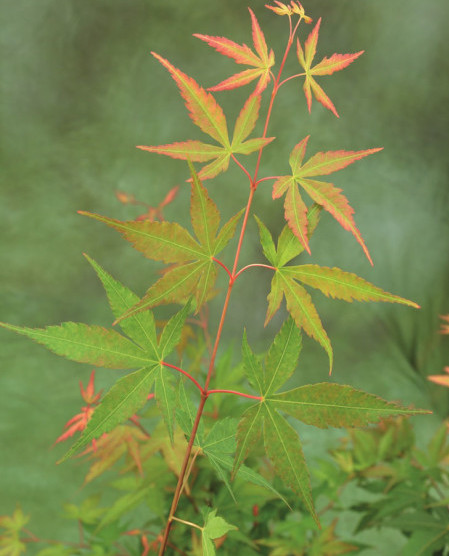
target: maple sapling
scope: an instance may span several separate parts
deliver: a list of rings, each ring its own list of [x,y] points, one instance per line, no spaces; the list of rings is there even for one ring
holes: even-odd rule
[[[163,218],[162,210],[177,194],[173,188],[158,206],[146,205],[147,211],[135,220],[124,221],[84,211],[79,213],[111,227],[147,258],[167,264],[167,268],[140,298],[86,255],[104,287],[117,327],[111,328],[70,322],[38,329],[0,323],[5,328],[28,337],[60,355],[99,367],[130,370],[100,400],[93,393],[93,375],[83,395],[88,405],[83,414],[74,418],[58,442],[84,429],[62,461],[98,439],[104,445],[118,427],[134,424],[134,436],[127,437],[141,487],[134,494],[137,500],[161,466],[160,450],[171,480],[158,488],[172,500],[163,517],[158,509],[148,513],[147,528],[157,531],[152,546],[162,556],[168,546],[182,554],[180,530],[190,528],[193,542],[200,542],[204,555],[215,555],[214,538],[256,545],[244,523],[227,524],[224,508],[213,506],[213,492],[208,500],[192,496],[194,482],[208,464],[238,503],[231,479],[253,483],[281,497],[269,480],[244,463],[249,455],[263,448],[273,471],[294,494],[319,527],[321,521],[314,505],[308,470],[298,433],[287,420],[291,418],[319,428],[337,427],[342,428],[363,427],[392,416],[423,414],[427,411],[392,403],[347,385],[324,382],[285,390],[285,383],[293,376],[302,347],[302,331],[318,343],[327,353],[330,372],[333,365],[333,348],[307,288],[319,289],[325,296],[349,301],[384,301],[418,308],[417,303],[387,292],[352,273],[296,260],[304,251],[312,255],[310,240],[324,210],[356,238],[370,264],[372,259],[353,217],[354,211],[340,188],[326,180],[328,176],[382,149],[372,148],[356,151],[338,150],[305,154],[311,136],[299,129],[296,142],[287,158],[292,173],[259,176],[263,153],[275,140],[268,133],[273,107],[282,87],[302,83],[309,113],[313,97],[338,118],[337,109],[316,80],[344,69],[363,54],[334,54],[314,64],[321,22],[320,18],[304,40],[298,35],[301,23],[312,24],[299,1],[265,6],[275,15],[287,17],[288,31],[286,47],[279,57],[268,45],[254,12],[249,8],[253,48],[219,36],[193,35],[245,69],[206,89],[158,53],[151,54],[168,72],[177,86],[193,123],[208,137],[208,142],[189,139],[157,146],[138,146],[142,150],[189,162],[191,230]],[[272,272],[265,325],[275,316],[284,299],[288,314],[265,354],[255,354],[243,332],[241,361],[232,384],[219,371],[217,357],[234,285],[248,269]],[[275,241],[262,219],[255,215],[264,262],[248,261],[242,267],[240,258],[255,195],[260,184],[271,181],[273,200],[284,196],[285,224]],[[247,204],[220,226],[220,212],[207,185],[232,164],[240,168],[248,189]],[[238,115],[230,136],[227,117],[213,94],[248,85],[252,88]],[[215,287],[219,271],[226,273],[228,284],[221,303],[221,314],[217,324],[208,321],[207,306],[222,294]],[[137,416],[155,407],[161,424],[145,430]],[[166,303],[181,306],[167,322],[159,323],[153,313]],[[229,267],[219,258],[237,232],[237,244]],[[205,347],[202,361],[192,355],[188,348],[193,336]],[[299,73],[284,76],[285,63],[291,53],[298,60]],[[146,531],[131,529],[121,535],[141,535],[144,555],[150,550]],[[118,193],[121,203],[141,204],[133,197]],[[264,124],[261,136],[252,137],[258,119]],[[265,114],[261,114],[261,97],[269,97]],[[189,507],[179,505],[184,493],[192,503]],[[213,419],[205,408],[214,403]],[[113,520],[110,514],[98,527]],[[231,406],[220,400],[234,398]],[[246,163],[248,155],[255,155],[251,164]],[[193,163],[202,165],[197,172]]]

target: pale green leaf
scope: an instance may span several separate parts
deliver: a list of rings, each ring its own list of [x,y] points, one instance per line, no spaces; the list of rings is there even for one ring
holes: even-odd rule
[[[278,409],[307,424],[321,428],[336,427],[363,427],[389,417],[393,417],[401,415],[414,415],[430,413],[429,411],[402,406],[396,403],[386,401],[374,395],[355,389],[351,386],[328,383],[320,383],[296,388],[283,393],[274,395],[270,400]]]
[[[299,438],[296,432],[287,421],[267,405],[266,416],[264,424],[264,437],[265,449],[267,454],[274,466],[276,474],[280,476],[284,483],[292,489],[296,494],[300,496],[308,510],[319,526],[319,520],[314,508],[310,483],[310,478]]]
[[[302,345],[302,341],[300,329],[296,325],[292,317],[285,321],[270,347],[265,362],[265,384],[263,392],[265,398],[278,390],[291,376],[295,370]]]
[[[155,374],[155,396],[157,405],[161,412],[168,431],[171,442],[173,443],[174,435],[174,418],[176,406],[176,399],[175,380],[170,370],[162,365],[160,365]]]
[[[245,373],[251,386],[258,392],[262,394],[264,390],[264,371],[262,366],[248,344],[247,340],[246,329],[244,331],[242,342],[242,357]]]
[[[210,198],[206,189],[201,183],[193,165],[189,162],[189,166],[192,179],[192,188],[190,209],[192,226],[195,233],[199,241],[205,248],[205,252],[211,256],[213,253],[213,245],[219,226],[220,218],[220,214],[216,205]]]
[[[200,246],[184,228],[177,223],[163,222],[144,220],[123,222],[114,219],[91,213],[81,211],[80,214],[85,215],[104,223],[120,232],[126,240],[130,242],[134,248],[144,254],[147,258],[168,263],[177,263],[206,258],[204,251]]]
[[[160,359],[164,360],[168,354],[170,354],[180,341],[183,328],[188,314],[189,314],[191,306],[190,300],[179,312],[172,316],[165,326],[161,334],[159,342],[159,349]]]
[[[274,242],[271,234],[268,229],[262,221],[256,216],[255,217],[256,221],[258,225],[259,231],[260,241],[264,255],[270,263],[270,264],[275,265],[276,254],[276,250]]]
[[[258,118],[261,98],[260,95],[252,94],[245,103],[237,118],[234,130],[232,142],[232,147],[239,145],[250,135],[254,128]]]
[[[234,236],[236,227],[245,209],[243,209],[229,219],[229,220],[222,228],[216,239],[214,250],[214,256],[223,250],[232,238]]]
[[[117,332],[98,326],[91,326],[81,323],[66,322],[58,326],[51,326],[41,329],[35,329],[11,325],[0,322],[0,326],[30,338],[55,353],[77,362],[86,363],[101,367],[119,369],[126,369],[140,367],[156,363],[155,358],[145,352],[135,344]]]
[[[210,262],[196,262],[176,267],[168,271],[154,284],[149,289],[139,303],[125,313],[117,322],[153,307],[161,304],[174,303],[181,303],[192,294],[201,277],[202,272]]]
[[[222,518],[216,515],[216,510],[212,510],[207,516],[205,524],[203,530],[203,534],[207,535],[211,539],[215,539],[221,537],[227,533],[232,530],[236,530],[238,528],[228,523]]]
[[[330,370],[332,370],[333,357],[333,353],[330,341],[323,327],[319,316],[308,292],[300,285],[284,273],[285,266],[276,273],[280,276],[280,283],[286,299],[287,310],[289,311],[298,327],[302,327],[307,334],[320,343],[320,344],[326,351],[328,355],[330,364]]]
[[[108,273],[97,263],[87,255],[84,255],[92,266],[100,279],[106,292],[113,313],[116,319],[140,301],[139,297],[114,278]],[[120,325],[124,332],[141,346],[146,351],[152,354],[156,358],[158,353],[155,321],[152,311],[148,311],[138,314],[125,320],[121,321]]]
[[[274,137],[269,137],[267,138],[256,138],[250,139],[244,142],[237,146],[233,149],[233,153],[237,154],[241,154],[248,155],[265,147],[275,139]]]
[[[234,463],[234,473],[238,469],[240,465],[246,458],[249,452],[257,442],[260,436],[261,428],[265,413],[264,404],[259,403],[248,408],[243,414],[238,425],[236,438],[237,440],[237,446]]]
[[[264,326],[266,326],[278,310],[280,306],[284,296],[283,290],[281,286],[281,281],[278,272],[275,272],[271,282],[271,288],[269,293],[267,297],[268,303],[267,311],[265,319]]]

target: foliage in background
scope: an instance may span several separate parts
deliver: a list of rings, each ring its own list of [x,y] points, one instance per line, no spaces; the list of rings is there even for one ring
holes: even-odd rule
[[[73,360],[104,367],[126,369],[140,368],[120,379],[92,413],[93,399],[86,389],[88,408],[69,425],[68,433],[87,423],[83,433],[65,457],[92,442],[91,451],[102,454],[100,469],[123,448],[128,449],[140,473],[144,467],[138,448],[139,433],[123,424],[130,418],[148,447],[156,435],[158,449],[150,455],[165,451],[179,450],[169,457],[175,467],[181,453],[182,459],[170,513],[163,534],[157,531],[155,543],[162,555],[167,545],[178,548],[184,543],[175,536],[180,523],[191,528],[192,546],[210,555],[215,552],[213,541],[236,529],[215,513],[221,505],[192,496],[203,519],[184,520],[183,501],[190,496],[189,481],[198,455],[204,455],[230,490],[229,473],[273,490],[273,478],[268,482],[252,468],[241,465],[263,432],[265,450],[274,474],[296,493],[318,526],[319,520],[311,495],[308,473],[298,435],[280,412],[320,428],[362,426],[392,415],[424,413],[419,410],[398,406],[350,387],[329,383],[311,385],[276,393],[293,374],[301,348],[301,328],[325,349],[332,369],[333,350],[310,296],[301,284],[320,289],[325,295],[350,301],[354,299],[397,302],[416,307],[415,303],[383,291],[351,273],[315,265],[287,265],[304,250],[310,252],[309,239],[318,223],[319,212],[323,207],[346,229],[352,232],[371,262],[370,256],[353,219],[353,210],[338,187],[312,178],[332,173],[379,149],[318,152],[303,163],[308,136],[297,144],[289,158],[292,175],[257,177],[263,149],[274,139],[266,136],[273,103],[280,87],[295,78],[305,77],[304,90],[310,111],[312,91],[318,101],[337,115],[335,107],[314,79],[344,68],[360,55],[333,55],[312,67],[320,24],[319,20],[302,46],[297,39],[297,58],[304,71],[281,81],[281,73],[301,19],[307,20],[299,2],[287,6],[276,1],[275,13],[288,16],[290,27],[288,43],[276,77],[271,71],[275,59],[251,10],[254,50],[220,37],[199,36],[223,54],[257,68],[223,81],[215,90],[234,88],[258,78],[258,84],[244,105],[236,121],[232,140],[229,139],[225,115],[216,100],[193,80],[159,55],[154,56],[168,69],[180,89],[193,122],[219,145],[192,140],[142,149],[190,161],[206,163],[197,175],[191,165],[191,220],[196,239],[181,225],[159,221],[161,205],[144,219],[129,222],[88,214],[116,229],[148,258],[171,264],[141,300],[88,257],[103,284],[116,319],[127,336],[102,327],[71,323],[39,330],[2,324]],[[258,394],[249,394],[226,388],[226,379],[219,380],[215,359],[230,295],[235,281],[246,269],[260,267],[274,271],[266,321],[277,311],[284,297],[289,315],[264,357],[254,355],[244,335],[242,350],[243,365],[238,369]],[[188,358],[170,364],[167,358],[181,342],[190,310],[200,315],[216,294],[215,283],[219,266],[229,275],[229,285],[216,337],[208,355],[209,362],[195,375]],[[238,270],[238,260],[253,197],[260,183],[273,179],[273,198],[286,194],[285,206],[286,225],[275,244],[266,226],[258,219],[262,249],[270,264],[252,263]],[[218,231],[220,212],[199,179],[210,179],[227,169],[231,160],[240,167],[250,182],[248,204]],[[211,394],[225,394],[258,401],[244,412],[237,427],[238,408],[227,408],[215,415],[216,423],[208,421],[205,405]],[[152,384],[157,409],[165,424],[145,432],[134,414],[146,404]],[[261,103],[260,95],[272,79],[273,87],[262,136],[247,140],[258,119]],[[228,244],[244,211],[244,216],[232,270],[216,257]],[[184,307],[167,322],[157,327],[151,308],[164,303],[179,303]],[[163,486],[161,479],[156,485],[140,480],[119,506],[141,500],[153,489]],[[183,375],[200,391],[200,402],[196,404],[178,376]],[[236,157],[258,152],[253,175]],[[147,476],[157,477],[161,457],[151,457]],[[299,193],[299,184],[315,202],[308,208]],[[160,524],[166,506],[155,507],[153,521]],[[141,536],[144,554],[150,550],[146,535]],[[111,514],[99,523],[109,531]],[[219,389],[209,388],[213,373]],[[299,15],[294,28],[291,17]],[[204,325],[204,343],[209,338]],[[135,534],[126,528],[119,533]],[[197,481],[208,474],[200,472]]]

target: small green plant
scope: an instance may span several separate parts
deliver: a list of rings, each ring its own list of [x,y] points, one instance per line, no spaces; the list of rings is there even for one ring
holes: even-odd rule
[[[86,405],[58,441],[83,431],[61,462],[81,451],[92,461],[86,480],[92,480],[124,457],[123,475],[112,486],[122,494],[110,508],[100,506],[100,497],[88,498],[81,507],[70,506],[65,510],[79,522],[82,533],[78,546],[56,545],[40,552],[41,556],[55,554],[145,554],[149,552],[214,555],[217,548],[249,555],[270,542],[255,544],[269,533],[259,525],[261,505],[278,496],[288,514],[290,505],[298,508],[303,519],[311,519],[317,532],[321,522],[313,501],[310,478],[298,434],[288,420],[292,418],[317,427],[359,428],[395,416],[429,413],[387,401],[348,386],[327,382],[285,390],[285,385],[295,372],[302,345],[302,331],[318,342],[328,355],[330,371],[333,363],[333,348],[306,286],[346,301],[383,301],[418,307],[416,303],[386,292],[352,273],[311,264],[291,264],[304,251],[311,253],[310,240],[324,209],[355,237],[372,265],[371,257],[354,220],[352,207],[340,190],[325,177],[381,149],[373,148],[357,151],[337,150],[306,155],[309,137],[300,132],[288,158],[291,172],[260,176],[262,155],[275,138],[268,136],[271,113],[282,87],[302,83],[309,112],[314,98],[338,117],[337,110],[320,85],[321,78],[345,68],[362,54],[334,54],[315,63],[321,18],[304,40],[297,38],[301,23],[312,24],[299,2],[277,3],[268,9],[288,21],[287,43],[278,65],[254,14],[250,9],[253,49],[218,36],[195,35],[220,53],[248,67],[208,90],[225,91],[256,81],[256,85],[241,109],[230,138],[226,116],[213,95],[159,54],[152,53],[175,80],[193,122],[212,142],[190,140],[164,145],[138,147],[146,151],[188,161],[189,169],[191,232],[177,223],[163,220],[162,208],[172,200],[176,190],[137,220],[124,221],[85,212],[80,213],[112,227],[146,257],[170,265],[141,299],[86,255],[103,285],[116,322],[122,330],[70,322],[38,329],[0,323],[3,327],[26,336],[61,356],[99,367],[128,370],[101,400],[94,390],[93,378],[82,392]],[[288,315],[265,353],[255,354],[243,333],[241,363],[233,367],[231,351],[218,350],[235,282],[258,269],[272,274],[265,325],[272,319],[285,298]],[[264,262],[248,261],[242,267],[240,257],[256,191],[272,183],[273,199],[284,197],[285,225],[276,241],[260,217],[256,217]],[[231,163],[239,167],[248,189],[248,203],[220,228],[220,212],[204,182],[227,170]],[[215,287],[218,272],[226,273],[228,282],[218,323],[208,322],[208,307],[220,294]],[[316,554],[335,554],[355,549],[340,544],[338,553],[322,548],[335,541],[332,523],[316,535]],[[9,537],[18,555],[24,544],[17,533],[26,519],[18,509],[11,520]],[[153,311],[163,304],[182,306],[167,322],[156,322]],[[128,513],[144,502],[148,511],[139,527],[129,526]],[[231,266],[219,259],[240,226]],[[299,73],[284,77],[285,61],[293,52],[299,64]],[[119,193],[121,202],[140,204],[133,198]],[[262,133],[250,138],[259,119],[262,123]],[[243,157],[253,154],[254,162],[246,164]],[[304,191],[313,203],[305,204]],[[198,173],[192,163],[203,164]],[[268,101],[261,116],[263,98]],[[141,546],[131,545],[137,537]],[[295,494],[287,497],[286,487]]]

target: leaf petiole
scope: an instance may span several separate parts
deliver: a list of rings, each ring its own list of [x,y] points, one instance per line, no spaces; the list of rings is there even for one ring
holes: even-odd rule
[[[193,376],[190,375],[190,374],[179,367],[176,366],[162,361],[161,364],[162,365],[173,369],[176,370],[184,375],[192,381],[200,391],[202,393],[203,393],[203,389]]]

